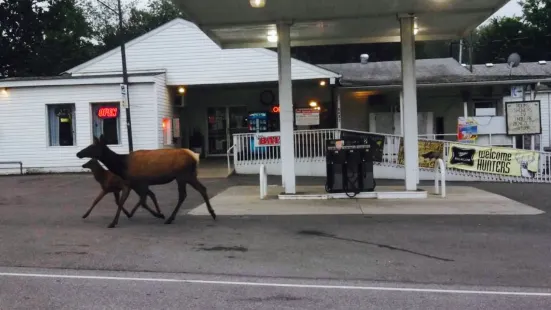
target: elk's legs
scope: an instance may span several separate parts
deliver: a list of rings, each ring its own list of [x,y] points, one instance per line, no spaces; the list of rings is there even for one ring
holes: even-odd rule
[[[119,191],[115,191],[114,193],[113,191],[113,196],[114,194],[116,204],[118,205],[120,200],[120,195]],[[129,212],[123,207],[122,210],[129,219],[131,216]]]
[[[92,205],[88,210],[82,217],[83,218],[87,218],[93,209],[97,204],[107,193],[103,189],[99,194],[94,201]]]
[[[121,211],[125,202],[129,195],[130,191],[130,187],[125,187],[123,190],[123,192],[120,200],[119,201],[118,206],[115,217],[114,218],[110,224],[109,223],[108,228],[114,228],[118,223]]]
[[[147,210],[155,216],[155,217],[164,219],[165,217],[161,210],[160,209],[155,195],[152,191],[148,189],[146,193],[146,195],[150,196],[150,197],[155,205],[155,206],[157,213],[153,213],[149,207],[145,204],[146,198],[144,198],[143,205],[141,199],[140,200],[131,211],[130,213],[130,217],[132,217],[136,211],[139,206],[140,205],[144,206]],[[141,197],[141,194],[137,191],[136,191],[140,196]]]
[[[216,220],[216,215],[210,203],[207,193],[206,188],[203,184],[199,182],[199,180],[195,178],[195,179],[190,181],[189,184],[200,193],[204,200],[206,204],[208,210],[213,219]]]
[[[89,216],[91,212],[103,197],[109,193],[103,190],[102,190],[98,196],[97,196],[92,205],[88,210],[82,217],[82,218],[86,218]],[[120,199],[119,194],[118,192],[113,192],[114,196],[115,196],[115,200],[118,206],[118,204]],[[125,209],[123,207],[122,211],[128,216],[129,216],[129,212]]]
[[[186,186],[186,182],[184,180],[178,179],[177,180],[179,197],[177,205],[170,216],[165,222],[165,224],[171,224],[175,218],[175,217],[179,210],[183,202],[187,196]]]

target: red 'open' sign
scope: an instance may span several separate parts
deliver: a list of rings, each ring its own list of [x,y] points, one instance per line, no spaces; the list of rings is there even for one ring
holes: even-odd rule
[[[118,107],[101,107],[98,111],[97,116],[98,114],[98,117],[103,119],[110,118],[116,118],[118,115]]]

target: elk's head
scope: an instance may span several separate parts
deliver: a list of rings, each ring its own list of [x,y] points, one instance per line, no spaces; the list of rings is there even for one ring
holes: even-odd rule
[[[104,152],[107,148],[106,141],[102,134],[99,138],[99,139],[95,137],[93,139],[93,143],[87,147],[78,152],[76,155],[79,159],[85,158],[100,159],[104,153]]]
[[[521,168],[528,169],[528,165],[534,161],[535,161],[536,157],[534,154],[529,154],[531,155],[519,155],[515,156],[516,161],[520,164]]]

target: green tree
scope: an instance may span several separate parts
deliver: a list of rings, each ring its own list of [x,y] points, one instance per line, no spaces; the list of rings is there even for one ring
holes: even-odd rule
[[[2,29],[0,56],[0,77],[56,75],[67,69],[80,63],[96,53],[94,45],[89,41],[91,30],[84,17],[82,10],[77,4],[76,0],[21,0],[17,1],[6,1],[0,2],[0,22]]]
[[[511,53],[516,52],[522,55],[523,59],[530,59],[534,58],[535,50],[533,44],[534,40],[533,33],[530,28],[522,21],[520,17],[504,17],[500,18],[494,18],[486,25],[482,26],[475,31],[473,38],[473,51],[474,57],[473,61],[476,63],[491,62],[506,62],[507,58]]]
[[[136,1],[129,2],[123,7],[124,33],[123,40],[127,42],[156,28],[163,24],[183,15],[171,0],[150,0],[143,9],[139,8]],[[101,1],[106,5],[115,10],[115,13],[104,5],[97,3],[97,0],[89,0],[84,4],[88,19],[94,28],[94,37],[101,45],[102,51],[113,49],[120,45],[120,41],[117,10],[117,0],[107,0]]]
[[[494,18],[488,23],[478,28],[474,33],[473,39],[474,59],[474,63],[495,62],[505,62],[507,58],[511,53],[516,52],[520,54],[523,61],[536,61],[544,59],[549,59],[551,55],[551,0],[526,0],[518,2],[522,7],[522,17],[510,17]]]

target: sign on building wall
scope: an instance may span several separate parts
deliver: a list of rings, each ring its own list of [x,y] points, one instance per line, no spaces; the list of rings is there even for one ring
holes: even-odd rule
[[[423,168],[434,168],[436,164],[436,160],[439,158],[443,158],[442,156],[444,148],[444,143],[440,141],[429,141],[419,140],[418,143],[418,167]],[[400,143],[398,155],[398,164],[405,165],[404,141],[403,138],[400,138]]]
[[[523,86],[511,86],[511,97],[514,98],[522,98],[523,96]]]
[[[526,101],[506,102],[506,117],[507,135],[527,135],[542,134],[540,100],[532,100],[530,101]]]
[[[478,132],[478,124],[475,118],[468,117],[458,117],[457,136],[457,140],[463,143],[476,143]]]
[[[539,153],[535,151],[531,151],[511,148],[495,147],[487,147],[461,144],[451,143],[449,148],[447,168],[451,168],[471,171],[505,175],[512,176],[519,176],[533,178],[535,173],[537,173],[539,165]]]
[[[255,134],[254,139],[254,146],[257,147],[280,146],[280,133],[278,132],[265,132],[263,133],[259,133]]]
[[[128,108],[128,88],[126,84],[120,84],[121,92],[121,106],[124,108]]]
[[[304,126],[319,125],[320,121],[320,117],[319,114],[320,111],[314,108],[297,108],[295,111],[295,117],[296,125],[299,126]]]

